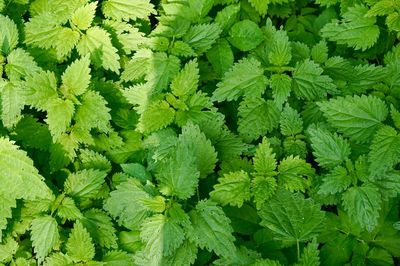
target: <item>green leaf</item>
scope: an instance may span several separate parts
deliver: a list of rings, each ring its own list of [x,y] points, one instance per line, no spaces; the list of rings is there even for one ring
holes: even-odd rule
[[[94,257],[95,253],[95,248],[92,242],[90,235],[86,229],[82,225],[78,220],[74,225],[73,229],[72,229],[67,242],[66,247],[67,255],[72,258],[73,262],[87,262],[91,261]]]
[[[68,197],[65,197],[60,204],[57,209],[57,215],[61,218],[71,220],[75,220],[83,217],[82,214],[76,205],[73,199]]]
[[[368,8],[364,6],[360,5],[356,5],[353,7],[349,7],[343,15],[343,21],[338,21],[336,20],[332,22],[327,24],[322,28],[321,33],[323,37],[336,42],[339,44],[344,44],[355,49],[364,51],[372,46],[377,42],[379,35],[379,27],[375,25],[376,21],[376,17],[367,17]]]
[[[196,205],[196,209],[189,213],[192,224],[189,229],[188,235],[189,239],[195,243],[201,248],[205,248],[210,251],[214,251],[218,256],[229,256],[235,253],[236,249],[233,243],[234,237],[232,236],[233,230],[230,224],[230,220],[225,214],[222,209],[212,202],[207,200],[202,200]]]
[[[352,179],[348,172],[346,168],[341,166],[337,166],[330,172],[324,176],[323,177],[322,183],[319,189],[318,193],[321,194],[327,195],[328,194],[334,194],[342,192],[346,189],[351,185]]]
[[[229,36],[228,40],[232,45],[242,51],[247,51],[251,50],[255,48],[264,41],[264,37],[263,33],[256,23],[250,20],[245,19],[234,24],[231,28],[229,32]]]
[[[92,2],[80,7],[76,10],[72,16],[71,21],[78,29],[83,30],[87,30],[91,25],[94,18],[97,6],[97,2]]]
[[[373,185],[369,184],[365,184],[358,187],[352,187],[345,192],[342,197],[343,205],[349,216],[354,218],[356,222],[360,224],[362,228],[366,229],[370,232],[378,225],[379,211],[381,208],[381,197],[377,187]]]
[[[102,3],[102,9],[105,17],[110,18],[117,20],[124,20],[126,21],[140,19],[147,19],[152,14],[156,14],[153,4],[151,4],[149,0],[130,0],[126,1],[122,0],[107,0]]]
[[[78,96],[86,92],[89,86],[91,76],[90,75],[90,66],[89,68],[90,61],[88,55],[79,60],[75,60],[71,65],[70,64],[62,76],[62,84],[61,90],[65,97],[69,98],[73,95]]]
[[[305,199],[303,195],[299,194],[295,194],[281,189],[277,193],[272,199],[264,204],[259,214],[262,220],[260,224],[271,230],[276,240],[288,241],[291,245],[297,242],[305,242],[317,236],[323,229],[325,217],[324,212],[320,210],[320,206],[316,204],[310,199]]]
[[[370,162],[369,169],[372,176],[377,176],[383,174],[387,170],[388,170],[395,165],[400,162],[400,150],[397,148],[400,147],[400,137],[397,132],[393,127],[385,126],[378,130],[374,138],[370,147],[370,152],[368,156],[368,161]]]
[[[165,101],[154,101],[148,105],[144,111],[141,115],[139,119],[139,123],[137,125],[137,129],[141,132],[146,134],[151,133],[158,130],[163,128],[169,125],[173,122],[175,115],[175,110]]]
[[[255,59],[250,58],[246,58],[241,60],[237,63],[227,72],[225,74],[222,81],[217,84],[217,88],[214,92],[212,98],[215,101],[221,102],[226,100],[228,101],[237,100],[240,96],[251,97],[256,97],[261,95],[264,91],[266,87],[267,83],[267,78],[263,75],[264,71],[261,66],[261,63]]]
[[[45,71],[40,71],[35,73],[31,76],[26,77],[26,81],[24,84],[24,90],[21,91],[21,93],[24,97],[27,104],[31,105],[31,106],[40,110],[45,110],[48,102],[49,101],[57,98],[57,81],[55,76],[53,72]]]
[[[283,110],[281,114],[280,121],[280,128],[282,135],[287,136],[294,136],[301,133],[303,130],[303,122],[301,117],[299,113],[288,105],[286,105]]]
[[[84,215],[80,221],[82,224],[90,234],[94,242],[101,246],[107,248],[117,248],[117,243],[116,230],[114,227],[110,217],[103,211],[98,209],[94,209],[92,208],[84,213]]]
[[[53,253],[49,256],[46,259],[46,260],[43,265],[48,266],[59,266],[72,265],[73,263],[72,259],[68,256],[62,253],[58,252],[59,253]]]
[[[12,238],[9,238],[4,241],[1,241],[2,244],[0,244],[0,263],[8,263],[13,260],[13,256],[16,252],[19,246],[17,242]]]
[[[64,184],[64,192],[72,197],[77,199],[81,202],[90,199],[95,198],[97,195],[99,190],[105,181],[106,174],[104,171],[100,171],[96,169],[90,169],[86,170],[83,170],[70,174]]]
[[[111,192],[110,197],[106,200],[104,205],[104,209],[109,212],[112,217],[117,219],[120,225],[122,225],[132,230],[139,229],[144,219],[150,215],[150,210],[144,205],[143,201],[151,197],[144,191],[139,182],[135,179],[128,179],[127,181],[117,186],[117,190]]]
[[[99,27],[95,26],[88,29],[82,37],[77,45],[77,50],[79,54],[83,57],[89,54],[91,55],[92,60],[97,56],[101,66],[106,70],[110,70],[118,74],[119,73],[120,65],[119,61],[120,57],[117,52],[119,51],[112,45],[110,35],[108,32]]]
[[[12,217],[12,208],[16,208],[16,201],[17,200],[12,197],[7,197],[3,194],[0,198],[0,242],[4,242],[2,231],[3,230],[7,228],[7,219],[13,218]],[[6,256],[8,255],[0,255],[0,262],[2,261],[2,257]],[[1,254],[1,250],[0,253]]]
[[[270,101],[266,101],[261,98],[250,98],[241,102],[238,111],[239,118],[238,123],[239,124],[238,129],[240,136],[242,136],[244,140],[249,141],[256,139],[260,136],[262,136],[271,131],[278,126],[279,122],[279,111],[275,105]]]
[[[283,159],[278,167],[279,175],[278,180],[280,185],[281,185],[285,188],[290,191],[300,191],[304,192],[311,184],[311,179],[316,171],[311,167],[311,165],[304,160],[297,157],[290,156],[284,159]]]
[[[15,81],[37,72],[41,69],[37,65],[32,56],[27,52],[21,48],[17,48],[12,51],[7,57],[7,64],[5,67],[5,71],[8,77],[11,81]]]
[[[273,176],[277,175],[276,169],[277,165],[276,159],[275,158],[275,154],[270,146],[270,141],[266,138],[264,137],[262,141],[258,146],[256,150],[256,152],[253,158],[254,170],[255,170],[257,175],[269,176]]]
[[[1,111],[1,119],[4,126],[10,129],[14,127],[18,123],[22,117],[21,112],[24,106],[24,98],[22,94],[21,96],[21,91],[20,84],[15,84],[8,82],[0,87]]]
[[[211,48],[211,47],[216,41],[221,33],[221,30],[218,24],[215,23],[211,24],[200,24],[192,26],[182,39],[192,47],[197,54],[201,54],[205,52]]]
[[[275,104],[279,107],[281,107],[287,100],[290,95],[292,88],[292,80],[288,75],[284,74],[273,74],[270,79],[270,85],[272,89],[272,93],[274,100]]]
[[[197,89],[199,80],[199,71],[197,61],[192,60],[188,62],[180,72],[179,74],[175,76],[171,83],[171,90],[174,95],[181,98],[186,98],[190,95],[195,93]]]
[[[263,16],[267,14],[268,8],[268,4],[269,6],[270,2],[274,2],[275,1],[267,0],[249,0],[249,2],[252,6],[259,14]],[[278,1],[281,2],[283,1]]]
[[[228,41],[225,39],[219,39],[212,47],[212,48],[207,51],[206,55],[208,60],[211,64],[213,68],[217,73],[220,77],[231,68],[234,62],[234,56],[231,48]]]
[[[108,104],[103,97],[97,92],[91,91],[90,90],[82,95],[81,102],[76,111],[74,118],[76,122],[76,126],[80,129],[89,131],[93,128],[97,128],[102,132],[109,132],[110,125],[109,124],[109,120],[111,120],[111,116],[109,113],[110,109],[106,105]]]
[[[320,265],[319,252],[318,247],[318,243],[315,238],[314,240],[308,244],[307,247],[304,248],[303,253],[302,253],[298,263],[294,264],[296,266],[318,266]]]
[[[168,266],[167,265],[181,266],[192,265],[195,261],[197,257],[197,247],[194,243],[189,241],[190,240],[185,240],[181,246],[177,248],[173,254],[164,258],[163,263],[162,265]]]
[[[102,262],[104,262],[109,266],[114,266],[125,265],[134,266],[134,264],[133,259],[131,254],[124,251],[117,250],[113,250],[108,252],[102,257]]]
[[[277,188],[277,182],[275,178],[271,176],[265,176],[261,175],[259,176],[257,175],[252,179],[251,184],[251,193],[253,197],[256,204],[257,209],[260,210],[265,202],[269,200],[274,194]]]
[[[0,182],[3,186],[0,186],[0,194],[9,196],[15,199],[32,199],[39,198],[48,199],[52,197],[51,191],[44,182],[44,178],[39,174],[37,169],[33,166],[33,161],[28,157],[26,152],[21,150],[13,142],[6,138],[0,138]]]
[[[322,75],[323,69],[319,65],[308,59],[301,63],[297,63],[293,75],[293,91],[297,94],[299,98],[303,99],[310,100],[322,99],[326,97],[327,93],[334,91],[336,87],[333,83],[332,79],[326,75]]]
[[[45,120],[49,127],[49,129],[54,141],[57,141],[64,132],[68,129],[71,124],[71,121],[74,114],[75,108],[73,102],[69,100],[63,100],[59,98],[55,98],[57,99],[53,99],[46,104],[47,116]]]
[[[282,30],[281,30],[274,32],[273,39],[268,56],[269,62],[274,65],[277,66],[283,66],[288,65],[291,60],[292,57],[291,52],[291,48],[288,36],[287,37],[286,31]]]
[[[357,142],[364,143],[370,141],[378,128],[388,115],[388,110],[385,103],[381,100],[373,96],[367,96],[364,95],[360,96],[354,96],[340,97],[324,102],[319,103],[318,105],[330,124],[352,140]]]
[[[333,134],[326,130],[319,127],[311,127],[307,130],[310,137],[311,145],[314,151],[313,155],[317,158],[315,159],[321,167],[332,168],[339,165],[347,159],[351,152],[349,143],[344,139],[336,134]]]
[[[3,25],[0,29],[0,52],[7,55],[8,54],[16,47],[18,43],[19,35],[17,27],[15,23],[8,17],[0,14],[0,25]]]
[[[163,53],[154,53],[150,58],[146,77],[148,84],[152,89],[152,93],[162,92],[160,91],[166,90],[170,82],[173,78],[179,72],[180,68],[180,61],[177,57]],[[138,67],[142,67],[139,64]]]
[[[228,174],[224,174],[224,176],[218,179],[218,184],[214,185],[214,190],[210,192],[210,197],[214,200],[222,205],[228,205],[240,207],[242,206],[244,202],[250,200],[251,195],[250,190],[250,179],[248,174],[242,170],[237,172],[232,172]]]
[[[43,262],[47,256],[59,242],[59,235],[57,221],[53,217],[49,216],[43,216],[34,219],[31,224],[30,231],[31,229],[31,235],[32,245],[38,259],[39,263]]]

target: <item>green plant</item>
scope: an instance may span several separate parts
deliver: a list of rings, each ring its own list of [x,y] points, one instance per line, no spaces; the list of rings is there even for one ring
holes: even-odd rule
[[[32,0],[0,0],[0,265],[254,265],[396,265],[400,256],[399,194],[400,190],[400,48],[398,44],[400,28],[400,2],[396,0],[186,0],[110,0],[98,1]]]

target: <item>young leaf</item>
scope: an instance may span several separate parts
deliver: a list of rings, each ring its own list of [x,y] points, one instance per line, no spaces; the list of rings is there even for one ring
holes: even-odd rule
[[[62,84],[61,90],[67,98],[73,95],[78,96],[86,92],[88,88],[90,81],[91,76],[90,75],[90,66],[89,68],[90,61],[89,57],[86,56],[79,60],[75,60],[71,65],[70,64],[62,76]]]
[[[149,14],[155,14],[156,12],[154,9],[153,3],[152,5],[149,0],[130,0],[126,1],[120,0],[107,0],[102,3],[102,9],[105,17],[110,18],[117,20],[124,20],[126,21],[140,19],[148,19]]]
[[[351,185],[352,179],[348,172],[346,168],[341,166],[337,166],[329,173],[324,176],[323,177],[322,183],[319,189],[318,193],[321,194],[327,195],[328,194],[334,194],[342,192],[346,189]]]
[[[46,107],[47,113],[47,117],[45,120],[49,127],[49,129],[54,141],[57,141],[63,133],[67,130],[71,123],[72,118],[75,110],[74,104],[69,100],[63,100],[59,98],[55,98],[48,102]]]
[[[74,225],[73,229],[72,229],[66,244],[67,255],[72,258],[73,262],[87,262],[91,261],[94,257],[95,253],[95,249],[91,239],[90,235],[87,231],[78,220]]]
[[[64,184],[64,189],[66,194],[70,195],[72,197],[77,199],[82,202],[88,199],[95,198],[100,188],[105,181],[106,173],[102,171],[91,169],[87,169],[89,170],[84,170],[80,171],[70,174]]]
[[[253,158],[254,170],[255,170],[257,175],[270,176],[274,176],[277,174],[276,169],[277,163],[275,158],[275,154],[270,146],[270,142],[267,138],[263,138],[262,142],[257,146],[256,152]]]
[[[53,249],[58,243],[60,237],[59,235],[57,221],[53,217],[49,216],[43,216],[34,219],[31,224],[31,235],[32,245],[38,259],[39,263],[43,262],[46,257]]]
[[[285,188],[290,191],[300,191],[304,192],[311,184],[311,178],[314,174],[315,170],[311,166],[311,165],[304,160],[297,157],[290,156],[281,161],[278,167],[279,175],[278,180],[280,185],[281,185]]]
[[[75,26],[81,30],[87,30],[91,25],[95,15],[95,13],[97,6],[97,2],[92,2],[80,7],[76,10],[72,16],[71,21]]]
[[[6,55],[8,54],[17,46],[19,37],[17,36],[19,35],[17,27],[15,23],[8,17],[0,14],[0,25],[3,25],[0,29],[0,52],[1,52]]]
[[[183,38],[184,41],[192,47],[197,54],[201,54],[207,51],[216,41],[221,33],[221,30],[218,24],[214,23],[212,24],[200,24],[192,26]]]

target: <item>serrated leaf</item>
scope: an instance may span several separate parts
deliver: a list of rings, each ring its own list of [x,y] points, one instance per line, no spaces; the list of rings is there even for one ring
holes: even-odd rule
[[[139,119],[139,124],[138,122],[137,129],[141,132],[147,134],[163,128],[169,125],[173,122],[175,115],[175,110],[165,101],[155,101],[150,104],[147,107],[141,115]]]
[[[325,217],[324,212],[320,210],[320,206],[316,204],[310,199],[305,199],[303,195],[299,194],[295,194],[281,189],[277,193],[272,199],[264,204],[259,214],[262,220],[260,224],[270,229],[277,240],[287,241],[288,243],[293,244],[297,242],[305,242],[317,236],[323,229]]]
[[[213,68],[218,74],[220,76],[221,76],[231,68],[234,62],[234,56],[231,48],[227,40],[225,39],[220,39],[207,51],[206,55],[208,60],[211,64]]]
[[[345,44],[357,50],[361,50],[363,51],[369,48],[375,44],[379,36],[379,27],[375,25],[376,21],[376,17],[367,17],[368,8],[364,6],[360,5],[356,5],[353,7],[349,7],[343,15],[343,20],[339,22],[337,20],[327,24],[322,28],[321,33],[323,37],[336,42],[339,44]]]
[[[300,191],[304,192],[311,184],[311,179],[314,175],[315,171],[310,164],[305,161],[305,160],[298,157],[289,156],[281,161],[280,165],[278,167],[279,176],[278,178],[279,184],[285,188],[290,191]]]
[[[238,122],[239,126],[238,127],[239,135],[243,137],[244,140],[249,141],[253,140],[268,133],[278,126],[279,122],[279,111],[275,105],[270,101],[266,101],[261,98],[250,98],[241,102],[238,111],[239,118]]]
[[[273,74],[270,79],[270,85],[272,89],[272,94],[275,102],[277,106],[281,108],[281,107],[287,100],[287,99],[290,95],[292,88],[292,80],[288,75],[284,74]]]
[[[21,94],[22,89],[19,84],[14,84],[9,82],[0,87],[1,111],[1,119],[4,126],[11,129],[19,122],[22,117],[21,112],[24,106],[24,98]]]
[[[292,57],[291,52],[291,47],[289,41],[289,39],[285,31],[281,30],[274,32],[273,39],[268,56],[269,62],[274,65],[277,66],[284,66],[288,64],[291,60]]]
[[[72,197],[77,199],[81,202],[96,197],[98,191],[105,181],[106,172],[93,169],[89,169],[87,170],[83,170],[70,174],[64,184],[64,192]]]
[[[264,41],[264,36],[261,30],[256,23],[250,20],[245,19],[234,24],[231,28],[229,32],[229,36],[228,40],[232,45],[242,51],[248,51],[253,49],[257,47],[260,43]]]
[[[281,114],[280,121],[280,128],[282,135],[287,136],[294,136],[302,132],[303,130],[303,122],[301,118],[299,113],[288,105],[286,105],[283,110]]]
[[[262,142],[259,144],[256,150],[255,154],[253,158],[254,170],[256,171],[257,175],[270,176],[274,176],[277,174],[275,170],[276,170],[277,163],[275,157],[276,156],[272,149],[270,145],[270,141],[266,138],[263,138]]]
[[[95,13],[97,6],[97,2],[92,2],[80,7],[76,10],[72,16],[71,21],[73,24],[81,30],[87,30],[91,25],[95,15]]]
[[[221,33],[221,30],[218,24],[214,23],[212,24],[198,24],[191,27],[188,31],[183,38],[184,41],[192,47],[197,54],[201,54],[207,51],[215,42],[218,38]]]
[[[110,217],[103,211],[98,209],[91,209],[86,211],[80,221],[90,234],[94,242],[98,244],[102,247],[109,248],[117,248],[117,242],[116,231],[114,227]]]
[[[179,72],[180,68],[180,61],[177,57],[163,53],[153,53],[149,58],[147,70],[146,77],[148,84],[152,89],[152,93],[157,93],[167,89],[168,86],[173,77]],[[147,59],[143,59],[145,64]]]
[[[307,129],[310,136],[311,145],[314,151],[313,154],[316,158],[315,160],[319,163],[320,166],[328,168],[331,168],[341,164],[341,163],[347,159],[351,152],[349,143],[344,139],[336,134],[333,134],[328,131],[321,128],[315,127]]]
[[[45,71],[40,71],[35,73],[31,76],[26,77],[26,81],[24,84],[25,86],[21,93],[24,97],[27,104],[31,105],[31,106],[40,110],[45,110],[46,105],[48,101],[57,98],[57,81],[55,76],[53,72]]]
[[[334,194],[342,192],[350,186],[352,181],[352,177],[348,173],[346,168],[341,166],[336,166],[332,171],[325,175],[323,177],[322,183],[320,187],[318,193],[321,194]]]
[[[74,104],[69,100],[63,100],[59,98],[55,98],[57,99],[53,99],[46,104],[47,116],[45,120],[49,127],[50,132],[54,141],[57,141],[63,133],[67,130],[71,123],[72,118],[75,110]]]
[[[0,198],[0,242],[4,241],[3,237],[2,230],[6,229],[7,225],[7,219],[10,219],[12,216],[12,208],[16,208],[16,201],[17,200],[12,197],[7,197],[2,195]],[[0,263],[2,261],[3,261],[1,258],[3,258],[7,255],[0,255]],[[2,253],[0,250],[0,254]]]
[[[164,256],[163,264],[161,265],[168,266],[166,265],[183,266],[190,265],[194,263],[196,259],[197,255],[197,245],[196,245],[188,240],[185,240],[181,246],[175,250],[175,251],[172,255],[165,257]]]
[[[374,138],[370,147],[370,152],[368,156],[368,161],[370,162],[369,169],[370,172],[373,177],[383,174],[387,170],[388,170],[396,164],[400,162],[400,150],[397,148],[400,147],[400,137],[397,132],[393,127],[385,126],[378,130]]]
[[[117,190],[111,192],[110,197],[106,200],[104,205],[104,209],[110,213],[112,217],[117,218],[119,224],[124,226],[132,230],[138,229],[145,218],[147,218],[151,213],[143,203],[143,200],[151,198],[142,188],[137,180],[133,179],[128,179],[127,181],[122,183],[118,186],[117,185]]]
[[[271,176],[265,176],[259,175],[261,176],[256,176],[252,179],[251,184],[251,193],[253,197],[256,204],[257,209],[260,210],[264,203],[268,201],[274,194],[277,188],[277,182],[275,178]]]
[[[91,76],[89,67],[90,61],[88,55],[79,60],[75,60],[71,65],[70,64],[62,76],[62,84],[61,90],[65,96],[65,97],[69,98],[73,95],[78,96],[84,93],[88,88],[90,81]]]
[[[198,86],[199,78],[199,71],[197,61],[192,60],[185,64],[184,68],[180,72],[179,74],[175,76],[171,83],[171,90],[174,95],[181,98],[185,98],[192,94],[196,92]]]
[[[8,77],[11,81],[18,80],[34,73],[40,70],[33,58],[30,54],[21,48],[17,48],[12,51],[7,57],[7,63],[5,67],[5,71]]]
[[[308,59],[301,63],[297,63],[293,75],[293,91],[297,94],[299,98],[310,100],[323,99],[327,94],[335,90],[336,86],[334,85],[333,81],[330,77],[326,75],[322,75],[323,69],[314,62]]]
[[[256,97],[261,95],[264,91],[266,87],[267,83],[267,78],[263,75],[264,71],[261,66],[261,63],[255,59],[249,58],[245,58],[240,61],[233,66],[228,72],[226,72],[221,82],[217,83],[217,88],[214,92],[212,98],[215,101],[221,102],[226,100],[228,101],[237,100],[240,96],[251,97]]]
[[[214,190],[210,192],[210,197],[214,200],[222,205],[228,205],[240,207],[242,206],[244,202],[249,200],[251,196],[250,191],[250,179],[247,173],[243,171],[239,171],[237,172],[232,172],[223,176],[218,179],[218,184],[214,185]]]
[[[382,122],[386,119],[388,112],[386,105],[382,100],[373,96],[367,96],[364,95],[360,96],[354,96],[340,97],[324,102],[318,104],[325,117],[327,118],[328,122],[346,136],[355,141],[363,143],[368,142],[372,137]]]
[[[102,3],[102,9],[104,14],[107,18],[111,18],[117,20],[122,20],[129,21],[130,19],[134,20],[139,19],[146,19],[152,14],[156,14],[153,4],[148,0],[130,0],[126,1],[122,0],[107,0]]]
[[[378,222],[379,215],[379,211],[381,208],[381,198],[380,194],[378,190],[375,186],[369,184],[365,184],[358,187],[352,187],[345,192],[342,197],[343,205],[349,216],[353,217],[358,224],[363,228],[370,232],[377,226]]]
[[[19,35],[17,27],[15,23],[7,16],[1,15],[0,13],[0,25],[3,25],[0,29],[0,51],[4,54],[8,54],[17,46],[19,37],[17,36]]]
[[[82,213],[80,211],[76,205],[73,199],[68,197],[65,197],[60,204],[57,209],[57,215],[62,218],[64,219],[73,220],[79,219],[83,217]]]
[[[86,229],[82,225],[78,220],[74,225],[73,229],[72,229],[67,242],[66,247],[67,255],[72,258],[73,262],[88,262],[92,260],[95,255],[95,248],[92,242],[90,235]]]
[[[190,212],[190,216],[192,224],[189,229],[188,235],[189,239],[195,243],[201,248],[205,248],[210,251],[214,251],[217,255],[224,256],[228,256],[236,251],[235,245],[233,244],[234,238],[232,235],[233,230],[230,224],[230,220],[225,214],[222,209],[212,202],[203,200],[197,203],[196,209]]]
[[[38,259],[39,263],[43,262],[47,256],[55,247],[58,243],[59,239],[59,235],[57,221],[53,217],[49,216],[43,216],[34,219],[31,224],[31,235],[32,245]]]
[[[0,241],[1,242],[0,247],[0,263],[9,263],[13,258],[13,256],[16,252],[19,246],[17,242],[12,238],[9,238],[4,241]]]

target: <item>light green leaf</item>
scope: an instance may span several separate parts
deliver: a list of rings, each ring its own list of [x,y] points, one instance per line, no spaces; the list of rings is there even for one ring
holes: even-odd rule
[[[14,81],[18,80],[39,71],[40,69],[35,62],[33,57],[31,57],[29,53],[24,50],[20,48],[17,48],[10,53],[7,57],[7,63],[5,67],[5,71],[10,81]]]
[[[79,219],[83,217],[82,213],[80,211],[76,205],[73,199],[68,197],[65,197],[60,204],[57,209],[57,214],[60,218],[64,219],[73,220]]]
[[[322,28],[321,33],[323,37],[336,42],[339,44],[344,44],[355,49],[364,51],[372,46],[377,42],[379,35],[379,27],[375,25],[376,21],[376,17],[367,17],[366,15],[369,9],[367,7],[360,5],[356,5],[353,7],[349,7],[343,15],[342,21],[338,21],[336,20],[332,22],[327,24]]]
[[[140,19],[146,19],[152,14],[156,14],[153,4],[148,0],[107,0],[102,3],[102,9],[105,17],[110,18],[117,20],[124,20],[126,21]]]
[[[354,220],[361,225],[361,227],[369,231],[370,232],[378,225],[379,211],[381,208],[381,197],[377,187],[373,185],[369,184],[365,184],[358,187],[352,187],[345,192],[342,197],[344,207],[350,217],[353,217]]]
[[[197,61],[193,60],[185,64],[184,68],[180,71],[178,75],[175,76],[171,83],[171,90],[174,95],[181,98],[185,99],[190,95],[195,93],[197,89],[199,80],[199,71]]]
[[[245,19],[241,21],[234,24],[231,28],[229,32],[229,37],[228,39],[231,44],[237,48],[242,51],[248,51],[253,49],[257,47],[260,43],[264,41],[264,37],[263,33],[256,23],[250,20]]]
[[[21,112],[24,107],[25,98],[21,95],[21,91],[20,84],[15,84],[11,82],[8,82],[0,86],[1,112],[1,120],[4,126],[10,129],[14,127],[18,123],[22,117]]]
[[[58,266],[73,265],[73,262],[71,258],[63,253],[57,252],[58,253],[53,253],[49,256],[46,259],[46,260],[43,265],[46,266]]]
[[[108,104],[103,97],[97,92],[91,91],[90,90],[82,95],[81,105],[78,106],[75,116],[76,126],[83,130],[89,131],[93,128],[97,128],[102,132],[109,132],[110,128],[109,121],[111,120],[111,116],[109,113],[110,109],[106,105]]]
[[[46,105],[47,117],[45,120],[48,125],[49,125],[49,129],[54,141],[57,141],[63,133],[67,130],[71,123],[72,118],[75,110],[73,102],[69,100],[63,100],[59,98],[50,100]]]
[[[42,48],[48,49],[52,48],[56,48],[56,44],[59,38],[59,35],[63,28],[59,24],[57,18],[54,14],[50,13],[44,13],[30,18],[29,22],[25,23],[25,44],[31,45]]]
[[[237,172],[232,172],[223,176],[218,179],[218,184],[214,185],[214,190],[210,192],[210,197],[214,200],[222,205],[228,205],[240,207],[242,206],[244,202],[250,200],[251,195],[250,190],[250,179],[248,174],[242,170]]]
[[[111,219],[104,211],[97,209],[92,208],[84,213],[84,217],[80,221],[82,224],[90,234],[95,243],[99,244],[101,247],[110,248],[117,248],[117,243],[116,230],[114,227]]]
[[[110,197],[106,200],[104,205],[104,209],[110,213],[112,217],[117,219],[120,225],[122,225],[131,230],[139,229],[144,219],[148,217],[151,213],[149,209],[144,205],[143,201],[146,199],[150,199],[150,197],[143,189],[140,184],[140,182],[135,179],[128,179],[127,181],[117,186],[117,190],[111,192]]]
[[[12,197],[7,197],[9,196],[5,194],[1,196],[0,197],[0,242],[4,241],[2,234],[2,230],[6,229],[7,227],[7,219],[10,219],[12,216],[12,208],[16,208],[16,201],[17,200]],[[2,262],[2,258],[7,255],[1,255],[2,252],[0,250],[0,262]]]
[[[92,260],[95,255],[95,248],[92,242],[90,235],[86,229],[82,225],[78,220],[74,225],[73,229],[72,229],[66,244],[66,248],[67,254],[75,262],[88,262]]]
[[[165,53],[153,53],[150,57],[147,70],[146,77],[148,84],[152,89],[152,93],[157,93],[167,89],[170,82],[173,78],[179,72],[180,68],[180,61],[177,57],[170,55],[169,56]],[[143,61],[146,62],[147,60]]]
[[[53,72],[45,71],[40,71],[35,73],[31,76],[26,77],[26,81],[24,84],[24,90],[21,91],[21,93],[24,97],[27,104],[31,105],[31,106],[40,110],[45,110],[48,102],[49,101],[57,98],[57,81],[55,76]]]
[[[261,98],[250,98],[241,102],[238,111],[239,118],[238,122],[239,126],[238,127],[239,135],[246,141],[250,141],[262,136],[271,131],[278,126],[279,122],[279,111],[275,105],[272,101],[266,101]]]
[[[95,15],[95,13],[97,6],[97,2],[92,2],[80,7],[76,10],[72,16],[71,21],[75,26],[81,30],[87,30],[91,25]]]
[[[86,32],[86,34],[82,36],[77,46],[78,53],[83,57],[86,55],[90,54],[92,60],[97,61],[99,65],[103,66],[104,69],[112,71],[119,74],[120,65],[119,61],[120,57],[117,52],[119,51],[112,45],[110,35],[109,33],[100,27],[95,26],[90,28]]]
[[[117,250],[113,250],[108,252],[102,257],[102,262],[105,262],[107,266],[117,266],[122,265],[131,266],[135,266],[133,260],[133,255],[124,251]]]
[[[317,236],[323,230],[325,218],[324,212],[320,210],[320,206],[316,204],[310,199],[305,199],[303,195],[299,194],[294,194],[285,190],[281,189],[277,193],[272,199],[264,204],[259,214],[262,219],[261,224],[271,230],[276,240],[288,241],[291,245],[297,242],[305,242]]]
[[[90,199],[95,198],[99,191],[99,190],[105,181],[106,174],[104,171],[100,171],[96,169],[87,169],[72,173],[71,173],[66,180],[64,184],[64,189],[65,193],[76,199],[81,202]]]
[[[326,75],[322,75],[323,69],[319,65],[308,59],[301,63],[297,63],[293,75],[293,91],[297,94],[299,98],[310,100],[322,99],[326,97],[327,93],[330,93],[335,90],[336,86],[334,85],[333,81],[330,77]]]
[[[148,105],[144,111],[141,115],[139,119],[139,123],[137,125],[137,129],[141,132],[147,134],[163,128],[171,124],[174,120],[175,114],[175,110],[165,101],[154,101]]]
[[[326,130],[318,127],[311,127],[307,130],[310,136],[311,145],[314,151],[313,154],[316,158],[315,160],[319,163],[320,166],[328,168],[332,168],[340,164],[347,159],[351,152],[349,143],[344,139],[336,134],[333,134]]]
[[[90,66],[89,68],[90,61],[89,57],[86,56],[79,60],[75,60],[71,65],[70,64],[62,76],[62,84],[61,90],[65,97],[69,98],[73,95],[78,96],[84,93],[88,88],[90,81],[91,76],[90,73]]]
[[[318,104],[325,117],[327,118],[328,122],[340,132],[354,141],[362,143],[368,142],[373,136],[380,125],[386,118],[388,114],[388,110],[385,103],[374,96],[358,96],[354,96],[340,97],[324,102]]]
[[[17,242],[12,238],[10,237],[4,241],[0,241],[0,263],[9,263],[13,258],[13,256],[16,252],[19,246]]]
[[[368,156],[369,166],[369,170],[372,176],[376,176],[381,175],[395,165],[400,162],[400,149],[399,151],[400,143],[400,136],[394,128],[387,126],[385,126],[378,130],[374,138],[370,147],[370,152]]]
[[[1,14],[0,15],[0,25],[2,25],[0,29],[0,52],[7,55],[8,54],[17,46],[18,42],[18,35],[19,35],[17,27],[15,23],[8,17]]]
[[[198,24],[191,27],[188,31],[183,38],[184,41],[192,47],[197,54],[201,54],[207,51],[216,41],[221,33],[221,30],[218,24],[215,23],[211,24]]]
[[[76,31],[72,30],[73,29],[63,27],[59,30],[57,38],[56,38],[54,46],[56,50],[57,58],[58,59],[62,61],[66,58],[65,57],[69,55],[71,51],[77,44],[80,38],[80,34]]]
[[[260,210],[264,203],[271,198],[274,194],[277,188],[277,182],[275,178],[271,176],[256,175],[252,180],[251,183],[251,193],[253,197],[256,204],[257,209]]]
[[[261,63],[255,59],[251,58],[246,58],[241,60],[237,63],[227,72],[225,74],[221,82],[217,83],[217,88],[214,92],[212,98],[215,101],[221,102],[226,100],[228,101],[237,100],[240,96],[251,97],[256,97],[261,96],[265,89],[267,84],[267,79],[264,75],[264,71],[261,66]]]
[[[57,221],[53,217],[49,216],[43,216],[34,219],[31,224],[31,235],[32,245],[38,259],[39,263],[43,262],[47,256],[55,247],[58,243],[59,239],[59,235]]]
[[[9,196],[10,198],[19,199],[23,198],[24,199],[47,198],[48,199],[52,197],[52,193],[51,191],[44,182],[44,178],[39,174],[37,169],[34,167],[33,162],[27,155],[25,151],[20,150],[18,146],[14,144],[14,142],[6,138],[0,138],[0,182],[3,186],[0,186],[0,194]]]
[[[281,161],[280,165],[278,166],[279,176],[278,180],[280,185],[291,191],[300,191],[304,192],[311,184],[311,178],[313,177],[315,170],[311,166],[311,165],[304,160],[299,158],[298,156],[294,157],[291,155]]]
[[[291,52],[291,48],[288,36],[287,37],[286,31],[282,30],[281,30],[274,32],[273,37],[273,38],[268,57],[270,63],[276,66],[283,66],[288,65],[291,60],[292,57]]]
[[[163,266],[167,266],[171,265],[178,266],[183,266],[192,265],[195,261],[197,257],[197,247],[194,243],[189,241],[190,240],[185,240],[181,246],[177,248],[173,254],[164,258],[163,261]]]
[[[194,242],[201,248],[205,248],[210,251],[214,251],[218,256],[229,256],[235,253],[236,249],[234,243],[234,237],[232,236],[233,230],[230,224],[230,220],[225,214],[222,209],[212,202],[207,200],[203,200],[198,202],[196,209],[191,211],[189,215],[191,219],[192,225],[190,226],[188,234],[189,240]]]

